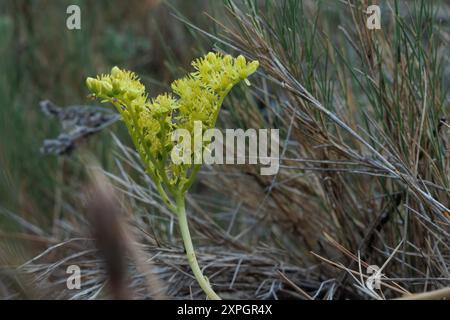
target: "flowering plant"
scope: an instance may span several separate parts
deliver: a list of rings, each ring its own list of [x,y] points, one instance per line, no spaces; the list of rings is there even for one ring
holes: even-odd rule
[[[189,231],[185,208],[185,194],[193,183],[201,166],[193,161],[180,163],[174,162],[170,155],[175,145],[173,141],[173,134],[178,129],[186,129],[193,137],[195,121],[201,121],[203,130],[214,128],[223,101],[234,85],[243,80],[249,85],[247,77],[256,71],[259,65],[258,61],[249,62],[242,56],[235,58],[229,55],[223,55],[211,52],[201,58],[194,60],[192,64],[195,71],[182,78],[175,81],[171,85],[173,93],[164,93],[153,99],[149,99],[144,86],[135,73],[114,67],[109,75],[101,75],[96,78],[87,78],[87,86],[94,96],[114,105],[127,127],[134,144],[145,166],[146,172],[152,179],[160,195],[167,207],[177,215],[184,244],[189,264],[199,284],[210,299],[220,299],[218,295],[213,291],[206,277],[204,277],[198,264]],[[203,143],[201,152],[205,149]]]

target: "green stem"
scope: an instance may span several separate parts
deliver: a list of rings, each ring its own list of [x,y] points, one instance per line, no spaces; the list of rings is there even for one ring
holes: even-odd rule
[[[172,202],[167,195],[167,194],[162,186],[160,182],[155,182],[156,187],[163,201],[166,205],[171,211],[176,212],[176,209]],[[156,180],[155,180],[153,181],[158,181]]]
[[[198,264],[194,249],[189,230],[187,218],[185,208],[185,201],[184,194],[182,193],[176,196],[176,213],[178,216],[180,229],[185,248],[188,261],[192,271],[198,283],[203,290],[206,294],[209,299],[214,300],[221,300],[221,298],[215,293],[211,287],[209,282],[202,272]]]

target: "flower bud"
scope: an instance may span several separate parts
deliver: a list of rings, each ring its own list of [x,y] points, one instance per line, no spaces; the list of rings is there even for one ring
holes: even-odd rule
[[[135,100],[140,94],[141,93],[137,90],[132,89],[128,89],[127,91],[126,89],[126,98],[130,100],[131,101]]]
[[[246,60],[244,56],[243,55],[239,55],[236,59],[236,66],[239,68],[244,68],[246,65]]]
[[[102,81],[101,83],[102,93],[108,96],[113,96],[113,87],[110,83],[106,81]]]
[[[113,95],[117,95],[121,93],[122,91],[121,85],[119,80],[115,79],[112,79],[112,85],[113,91]]]
[[[92,93],[97,94],[101,91],[101,86],[98,80],[94,78],[90,77],[89,76],[86,80],[86,84],[88,88]]]
[[[115,78],[119,77],[121,75],[122,71],[121,69],[116,66],[114,66],[111,71],[111,76]]]

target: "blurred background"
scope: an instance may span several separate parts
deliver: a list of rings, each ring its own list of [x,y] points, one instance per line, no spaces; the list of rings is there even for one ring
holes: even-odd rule
[[[60,188],[70,189],[72,178],[79,174],[76,167],[64,160],[58,161],[57,156],[43,155],[39,151],[44,139],[57,136],[60,130],[58,122],[50,120],[41,113],[38,102],[47,99],[60,106],[94,104],[87,97],[88,93],[84,85],[86,77],[108,72],[115,65],[135,71],[141,76],[151,96],[167,89],[167,85],[178,76],[182,75],[192,59],[197,56],[203,43],[207,47],[207,41],[203,41],[175,17],[177,13],[201,26],[212,24],[204,13],[215,9],[215,1],[173,1],[165,4],[157,0],[135,1],[35,1],[14,1],[3,1],[0,5],[0,40],[1,74],[0,82],[0,131],[1,140],[0,149],[0,202],[3,207],[15,212],[19,212],[27,218],[40,223],[50,222],[55,201],[55,196]],[[111,140],[109,135],[102,134],[94,138],[89,147],[99,158],[104,168],[111,168]],[[66,26],[66,9],[72,3],[81,7],[81,30],[68,30]],[[118,125],[111,129],[121,134],[125,132]],[[127,140],[127,133],[120,136]]]
[[[450,285],[449,267],[450,172],[449,163],[449,69],[450,14],[448,1],[374,1],[381,6],[382,30],[369,32],[365,23],[369,1],[293,0],[272,1],[160,0],[97,1],[79,0],[4,0],[0,2],[0,298],[39,298],[78,299],[124,297],[115,291],[128,287],[132,298],[162,298],[205,298],[189,273],[173,215],[164,208],[136,158],[127,131],[119,121],[78,144],[73,151],[63,155],[41,153],[44,140],[57,138],[62,131],[61,122],[42,113],[39,102],[47,100],[60,107],[100,105],[88,98],[85,77],[109,72],[114,65],[137,72],[151,96],[170,89],[169,83],[191,70],[191,61],[212,49],[260,60],[261,68],[251,79],[253,87],[237,86],[224,104],[219,123],[220,128],[280,128],[282,141],[281,169],[277,177],[259,177],[257,166],[205,166],[188,199],[190,220],[201,264],[223,298],[280,299],[383,299],[442,289]],[[125,224],[133,227],[133,237],[122,242],[139,243],[126,262],[128,278],[111,276],[92,240],[91,233],[110,233],[86,218],[86,195],[92,191],[86,167],[86,153],[115,187],[109,202],[125,216]],[[360,271],[373,264],[381,266],[388,261],[381,291],[367,288]],[[65,287],[66,267],[73,263],[83,267],[83,289],[72,291]],[[67,8],[74,3],[81,8],[81,30],[66,29]],[[105,283],[122,282],[124,286],[105,288]],[[157,281],[147,279],[148,274],[156,275]]]

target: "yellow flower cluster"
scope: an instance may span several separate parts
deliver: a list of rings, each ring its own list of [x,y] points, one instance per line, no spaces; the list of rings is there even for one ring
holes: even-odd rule
[[[221,299],[213,290],[209,282],[203,275],[196,258],[187,222],[185,207],[185,194],[193,182],[201,164],[175,164],[169,155],[173,147],[172,136],[175,129],[187,129],[193,138],[194,132],[194,121],[201,121],[203,130],[214,128],[223,100],[234,85],[243,80],[249,85],[247,77],[256,71],[259,65],[257,61],[249,62],[242,56],[235,58],[214,53],[209,53],[205,56],[192,62],[195,71],[171,84],[174,95],[167,93],[162,94],[153,99],[148,99],[144,85],[134,73],[114,67],[109,75],[101,75],[96,78],[87,78],[86,83],[93,96],[113,104],[121,115],[125,123],[142,160],[162,199],[169,209],[177,214],[188,261],[199,284],[210,299]]]
[[[192,64],[196,71],[185,77],[175,81],[172,85],[173,92],[180,97],[178,101],[181,116],[179,126],[192,131],[194,121],[202,121],[204,129],[215,127],[217,116],[224,98],[235,84],[242,80],[246,80],[248,76],[255,72],[259,65],[258,61],[247,63],[245,57],[241,56],[235,59],[229,55],[222,56],[211,52],[204,57],[195,60]]]
[[[179,182],[180,175],[186,176],[188,168],[181,168],[169,163],[170,158],[168,155],[172,147],[171,137],[173,130],[180,128],[186,129],[193,135],[194,121],[202,121],[203,129],[214,128],[220,108],[225,97],[234,85],[243,80],[248,84],[247,77],[256,71],[259,65],[258,61],[249,62],[242,56],[235,58],[229,55],[223,55],[211,52],[203,57],[192,62],[195,71],[180,79],[173,82],[171,86],[176,98],[170,93],[161,94],[154,99],[148,99],[144,86],[133,72],[122,70],[117,67],[112,68],[110,75],[101,75],[96,78],[88,78],[86,82],[89,89],[94,96],[113,104],[121,115],[129,131],[134,143],[152,178],[163,181],[171,185]],[[167,177],[167,170],[171,171]]]

